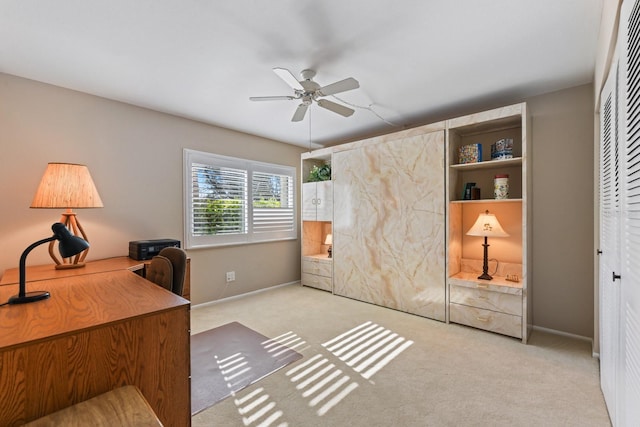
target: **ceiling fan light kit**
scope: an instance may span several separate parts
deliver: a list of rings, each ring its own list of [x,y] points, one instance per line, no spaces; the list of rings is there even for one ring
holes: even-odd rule
[[[341,80],[325,86],[321,86],[312,79],[316,74],[314,70],[305,69],[300,74],[302,80],[298,80],[290,71],[284,68],[277,67],[272,69],[282,80],[294,90],[294,96],[274,96],[250,97],[251,101],[297,100],[301,101],[292,118],[293,122],[302,121],[309,107],[314,101],[321,107],[345,117],[351,116],[355,111],[350,108],[326,99],[320,98],[359,88],[359,82],[355,79],[351,77]]]

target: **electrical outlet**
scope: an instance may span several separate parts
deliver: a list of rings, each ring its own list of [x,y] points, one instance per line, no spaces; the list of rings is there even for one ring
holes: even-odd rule
[[[235,271],[231,271],[226,273],[226,282],[230,282],[235,281]]]

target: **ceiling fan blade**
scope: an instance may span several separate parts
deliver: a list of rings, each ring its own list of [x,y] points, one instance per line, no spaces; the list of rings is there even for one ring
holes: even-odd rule
[[[265,101],[284,100],[292,100],[296,99],[296,97],[290,96],[265,96],[261,97],[250,97],[249,99],[252,101]]]
[[[317,100],[318,105],[321,107],[341,115],[347,117],[351,116],[355,111],[352,109],[336,103],[325,99]]]
[[[284,68],[275,67],[273,70],[282,80],[294,89],[303,91],[304,89],[303,87],[294,75],[288,70]]]
[[[330,84],[326,86],[322,87],[317,91],[320,96],[327,96],[359,88],[359,82],[355,79],[349,76],[349,78]]]
[[[304,103],[299,105],[294,114],[292,118],[292,122],[297,122],[302,121],[304,117],[309,106],[310,105]]]

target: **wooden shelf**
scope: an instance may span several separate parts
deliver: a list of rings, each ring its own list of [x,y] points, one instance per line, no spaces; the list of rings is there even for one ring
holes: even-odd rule
[[[458,164],[454,164],[450,165],[451,169],[462,171],[466,171],[484,169],[488,169],[504,167],[521,166],[523,158],[521,157],[507,159],[486,161],[475,163]]]

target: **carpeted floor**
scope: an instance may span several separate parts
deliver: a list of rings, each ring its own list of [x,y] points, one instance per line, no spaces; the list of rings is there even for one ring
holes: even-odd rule
[[[352,300],[298,285],[292,285],[192,309],[192,334],[235,321],[273,337],[285,334],[296,339],[296,351],[302,354],[302,358],[193,417],[193,426],[350,426],[595,426],[611,426],[599,385],[598,361],[591,357],[591,343],[586,341],[535,331],[527,346],[515,339],[453,324],[447,324]]]

